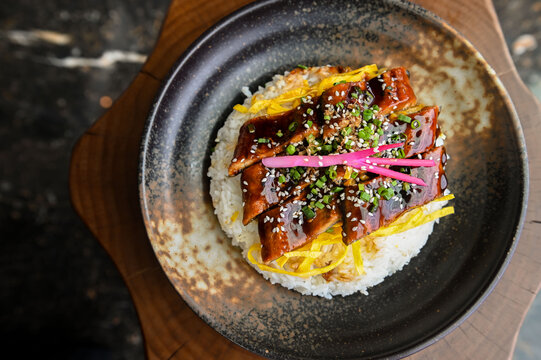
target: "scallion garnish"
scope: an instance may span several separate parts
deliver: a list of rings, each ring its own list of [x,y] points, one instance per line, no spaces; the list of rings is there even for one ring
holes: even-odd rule
[[[373,111],[370,109],[364,109],[363,114],[363,120],[367,121],[367,122],[371,120],[373,116]]]
[[[420,122],[417,120],[413,120],[411,123],[411,125],[412,129],[416,129],[420,126]]]
[[[283,135],[282,131],[280,130],[278,130],[276,134],[278,137],[282,137]]]
[[[331,119],[331,116],[329,115],[324,115],[324,120],[328,120],[327,121]]]
[[[287,146],[286,151],[289,155],[293,155],[294,154],[296,150],[295,146],[294,146],[290,144],[290,145]]]
[[[250,133],[254,133],[255,131],[255,126],[253,124],[249,124],[248,123],[247,128],[249,132]]]
[[[285,182],[286,180],[285,176],[284,175],[280,175],[278,178],[278,182],[281,184]]]
[[[311,120],[309,120],[305,123],[309,126],[307,127],[312,127],[313,123]]]
[[[290,131],[295,131],[298,125],[297,122],[293,122],[289,124],[288,129]]]
[[[305,70],[309,68],[308,67],[304,65],[300,64],[298,64],[297,67],[298,67]]]
[[[343,190],[345,188],[341,187],[334,187],[332,190],[333,193],[337,193]]]
[[[310,207],[306,206],[302,208],[302,212],[303,212],[306,218],[311,219],[315,217],[316,215],[316,214]]]
[[[368,140],[370,136],[363,130],[360,130],[358,133],[358,137],[364,140]]]
[[[406,123],[411,123],[411,119],[410,117],[403,114],[399,114],[397,118],[399,120]]]
[[[262,143],[269,143],[269,139],[265,138],[258,138],[257,142],[261,144]]]
[[[308,115],[312,115],[313,114],[313,110],[310,108],[309,107],[306,111],[306,112]]]
[[[351,131],[352,131],[351,127],[346,127],[342,129],[341,132],[343,136],[347,136],[350,135]]]
[[[318,201],[316,203],[315,201],[315,206],[320,209],[322,209],[326,206],[324,204]]]
[[[360,199],[366,202],[368,202],[370,199],[370,194],[364,191],[362,191],[359,197],[360,197]]]

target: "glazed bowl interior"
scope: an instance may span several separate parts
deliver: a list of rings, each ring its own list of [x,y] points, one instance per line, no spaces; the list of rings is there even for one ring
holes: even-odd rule
[[[526,153],[519,122],[505,91],[491,69],[468,43],[433,15],[414,5],[398,1],[342,1],[263,1],[244,8],[225,19],[202,36],[177,62],[157,99],[143,138],[140,171],[140,190],[144,219],[153,248],[166,274],[178,292],[197,314],[223,335],[245,348],[265,356],[288,359],[399,357],[415,352],[442,337],[463,321],[484,299],[502,274],[516,244],[525,208],[527,181]],[[455,215],[442,219],[420,253],[403,269],[370,290],[369,296],[358,294],[329,300],[297,293],[266,281],[242,259],[239,249],[232,247],[217,221],[209,194],[209,180],[206,174],[216,134],[235,104],[243,102],[240,87],[248,85],[253,92],[276,75],[301,64],[313,66],[329,64],[356,67],[373,62],[382,67],[405,66],[410,70],[412,84],[421,103],[442,106],[440,125],[447,136],[446,145],[450,158],[447,168],[449,187],[455,195]]]

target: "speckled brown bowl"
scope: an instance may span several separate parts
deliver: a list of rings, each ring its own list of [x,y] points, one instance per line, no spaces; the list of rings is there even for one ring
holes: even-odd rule
[[[508,96],[492,70],[470,44],[434,15],[419,7],[402,1],[265,1],[250,5],[227,17],[197,40],[178,61],[164,85],[149,118],[143,140],[140,169],[140,196],[147,230],[157,257],[175,288],[193,310],[215,329],[239,345],[265,356],[282,359],[357,358],[399,357],[415,352],[445,336],[475,310],[495,285],[509,261],[518,240],[526,205],[528,178],[525,146],[519,122]],[[446,144],[451,158],[447,169],[450,187],[456,195],[454,216],[442,219],[422,251],[402,270],[372,289],[369,296],[358,294],[331,300],[302,295],[266,281],[247,264],[220,229],[208,194],[209,180],[206,176],[211,148],[217,132],[234,105],[242,100],[240,88],[248,84],[253,91],[276,74],[299,65],[331,64],[357,66],[368,63],[390,66],[403,65],[410,69],[413,86],[422,103],[442,105],[441,125],[448,136]]]

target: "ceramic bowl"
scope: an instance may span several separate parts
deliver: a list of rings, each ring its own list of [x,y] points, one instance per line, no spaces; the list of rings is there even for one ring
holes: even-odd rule
[[[434,15],[413,4],[390,0],[360,1],[262,1],[245,7],[222,20],[198,39],[179,59],[163,86],[148,120],[142,143],[140,169],[140,192],[142,209],[149,238],[166,275],[180,295],[199,316],[224,336],[253,352],[276,359],[364,358],[399,357],[410,354],[442,338],[470,315],[489,293],[503,273],[516,245],[525,212],[527,181],[526,151],[520,125],[507,93],[493,71],[474,48],[454,30]],[[233,247],[220,228],[211,203],[207,173],[210,152],[217,132],[234,105],[242,102],[241,87],[247,85],[253,91],[277,74],[301,64],[312,66],[330,64],[357,67],[373,62],[383,67],[404,66],[410,70],[413,87],[422,103],[442,106],[440,124],[447,136],[446,146],[451,158],[446,169],[450,188],[456,196],[454,216],[442,219],[422,251],[403,269],[371,289],[369,296],[359,294],[328,299],[302,295],[266,281],[242,259],[239,249]]]

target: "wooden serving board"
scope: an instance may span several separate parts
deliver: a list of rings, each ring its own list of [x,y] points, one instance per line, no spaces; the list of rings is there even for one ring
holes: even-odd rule
[[[72,202],[77,212],[115,262],[129,289],[140,319],[147,357],[153,359],[255,359],[259,357],[228,341],[203,322],[184,302],[169,282],[156,259],[146,234],[139,205],[137,172],[140,140],[147,115],[162,81],[179,56],[201,33],[220,19],[250,1],[246,0],[208,0],[203,2],[191,0],[172,0],[155,49],[131,85],[115,103],[111,109],[85,132],[73,149],[70,172],[70,183]],[[473,43],[495,70],[510,94],[518,112],[524,131],[529,155],[530,185],[528,212],[519,245],[505,274],[492,293],[476,312],[454,331],[430,347],[412,356],[417,359],[453,359],[457,358],[498,359],[511,358],[522,321],[541,284],[541,242],[538,235],[541,231],[541,143],[535,138],[541,131],[541,107],[519,78],[508,51],[491,0],[460,0],[440,2],[425,0],[416,0],[417,3],[437,14],[457,29]]]

